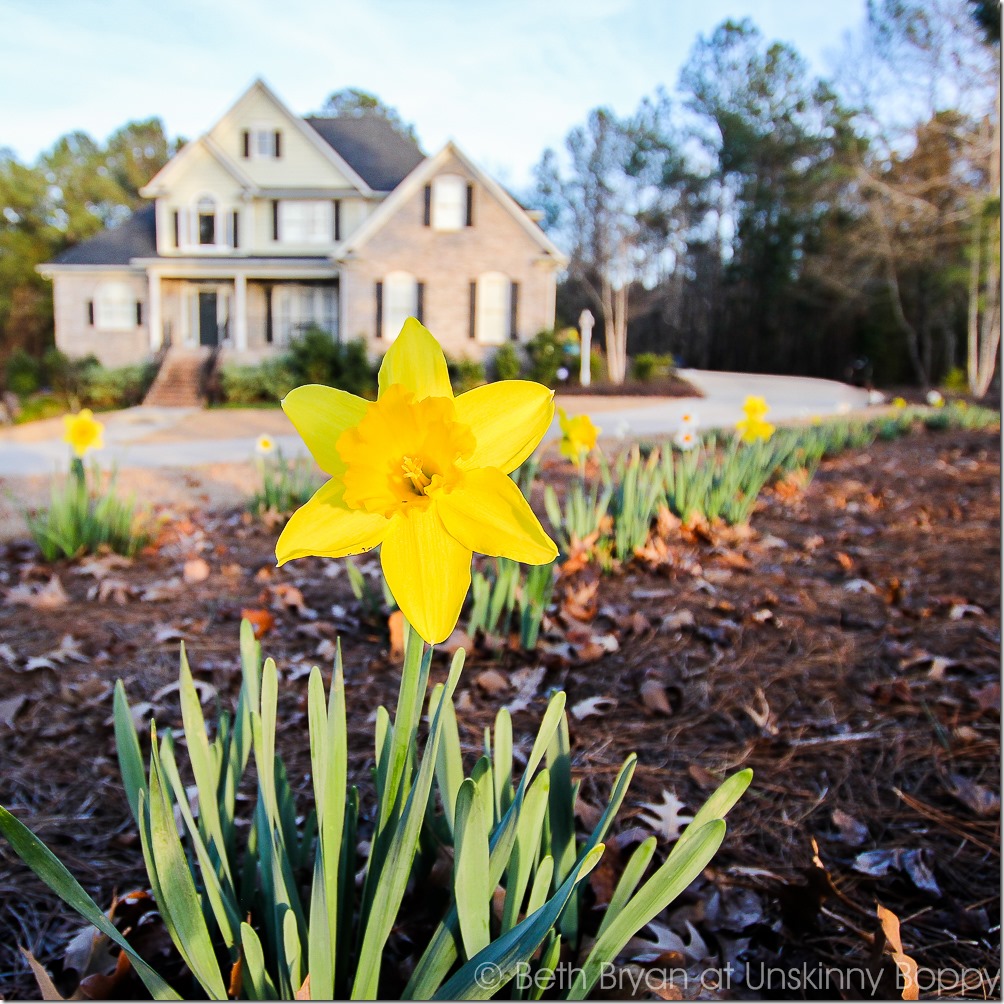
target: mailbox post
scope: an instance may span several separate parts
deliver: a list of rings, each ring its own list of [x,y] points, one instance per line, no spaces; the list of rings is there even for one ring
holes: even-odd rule
[[[590,365],[591,357],[591,340],[592,330],[595,322],[592,314],[588,309],[584,309],[579,316],[580,340],[580,382],[583,387],[590,387],[591,377]]]

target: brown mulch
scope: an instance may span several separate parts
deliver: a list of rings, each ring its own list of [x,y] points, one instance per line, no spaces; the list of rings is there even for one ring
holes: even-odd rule
[[[547,672],[526,710],[514,716],[516,744],[534,732],[550,688],[564,687],[571,708],[593,697],[612,698],[601,713],[570,722],[584,823],[605,798],[623,757],[636,750],[640,762],[618,825],[621,833],[642,825],[643,806],[671,792],[693,812],[721,776],[753,766],[754,784],[729,817],[729,832],[712,868],[662,920],[689,940],[687,921],[704,941],[712,965],[747,966],[750,976],[781,966],[876,973],[880,997],[897,997],[893,967],[878,931],[878,903],[901,918],[903,949],[928,971],[998,971],[1000,908],[1000,447],[993,433],[921,434],[827,461],[807,490],[790,481],[769,492],[753,517],[751,534],[674,527],[659,548],[612,576],[581,570],[559,583],[542,653],[479,649],[471,654],[460,691],[462,739],[473,754],[499,705],[515,698],[523,669],[543,665]],[[159,725],[181,726],[176,694],[156,695],[177,678],[177,641],[184,638],[194,672],[229,705],[240,686],[235,642],[242,608],[268,609],[276,623],[262,643],[283,671],[279,743],[298,787],[308,790],[304,673],[337,632],[344,646],[353,779],[366,791],[372,759],[372,708],[395,703],[398,672],[389,659],[386,624],[364,618],[337,563],[308,559],[274,570],[274,531],[233,513],[205,514],[165,526],[156,545],[131,563],[37,565],[27,544],[0,551],[0,615],[0,800],[46,841],[100,905],[145,884],[139,847],[119,780],[111,724],[111,685],[121,677],[133,703],[147,702]],[[0,843],[0,997],[35,997],[38,992],[16,946],[22,944],[58,974],[68,938],[82,924]],[[44,609],[10,602],[10,589],[44,587],[54,571],[67,597]],[[739,998],[833,998],[831,989],[734,990]],[[982,999],[988,991],[978,975],[944,994]],[[504,674],[503,690],[490,695],[481,674],[491,668]],[[599,875],[592,894],[603,900]]]

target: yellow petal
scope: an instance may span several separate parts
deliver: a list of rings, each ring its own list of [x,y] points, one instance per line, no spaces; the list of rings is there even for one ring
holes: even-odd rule
[[[346,468],[334,446],[344,430],[357,426],[365,415],[370,403],[345,391],[321,385],[312,384],[299,387],[289,392],[282,401],[283,410],[290,419],[321,469],[332,476],[342,473]]]
[[[471,581],[471,551],[447,532],[433,504],[422,510],[414,507],[392,518],[381,548],[381,563],[389,587],[404,615],[423,639],[433,645],[448,637],[456,625]]]
[[[477,444],[473,454],[460,465],[468,469],[494,467],[507,474],[519,467],[531,454],[545,434],[554,416],[553,391],[534,382],[513,380],[493,383],[468,391],[455,399],[457,418],[471,428]]]
[[[383,395],[389,387],[398,384],[412,392],[418,401],[428,397],[453,397],[445,356],[439,344],[430,332],[414,318],[409,317],[383,359],[378,376],[379,395]]]
[[[465,472],[461,486],[451,491],[436,494],[435,501],[446,529],[466,547],[484,554],[507,557],[529,564],[544,564],[557,558],[557,550],[512,479],[493,467]]]
[[[387,518],[380,514],[348,509],[342,503],[343,485],[333,480],[321,486],[309,501],[294,513],[279,537],[276,547],[276,557],[280,565],[289,560],[310,555],[329,557],[340,557],[370,550],[381,542],[389,524]]]

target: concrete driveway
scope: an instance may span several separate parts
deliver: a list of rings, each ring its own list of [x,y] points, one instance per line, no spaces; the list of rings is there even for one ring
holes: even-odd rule
[[[771,407],[770,419],[779,422],[805,420],[867,409],[868,392],[838,382],[810,378],[682,370],[680,374],[702,392],[703,398],[669,398],[558,396],[557,400],[570,414],[589,413],[601,428],[604,437],[650,438],[674,434],[685,411],[696,413],[702,428],[732,427],[742,414],[742,404],[747,394],[761,395]],[[99,416],[105,425],[105,448],[95,455],[103,467],[134,468],[186,467],[214,463],[241,463],[251,459],[257,435],[271,434],[288,457],[305,452],[303,445],[280,409],[184,409],[138,407]],[[46,474],[65,470],[69,449],[63,441],[63,419],[53,419],[0,430],[0,477]],[[547,439],[561,435],[557,419],[547,434]]]

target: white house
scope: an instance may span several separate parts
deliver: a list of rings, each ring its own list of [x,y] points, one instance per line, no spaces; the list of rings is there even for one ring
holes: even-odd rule
[[[566,261],[529,213],[451,142],[432,157],[378,116],[300,119],[260,79],[208,131],[179,151],[140,193],[152,202],[120,225],[70,249],[39,270],[53,281],[56,344],[71,357],[93,354],[110,367],[142,361],[166,346],[180,350],[219,345],[227,357],[250,361],[280,349],[305,328],[316,325],[342,341],[363,337],[374,356],[383,352],[409,314],[421,318],[452,355],[480,358],[505,341],[525,341],[554,323],[556,273]]]

